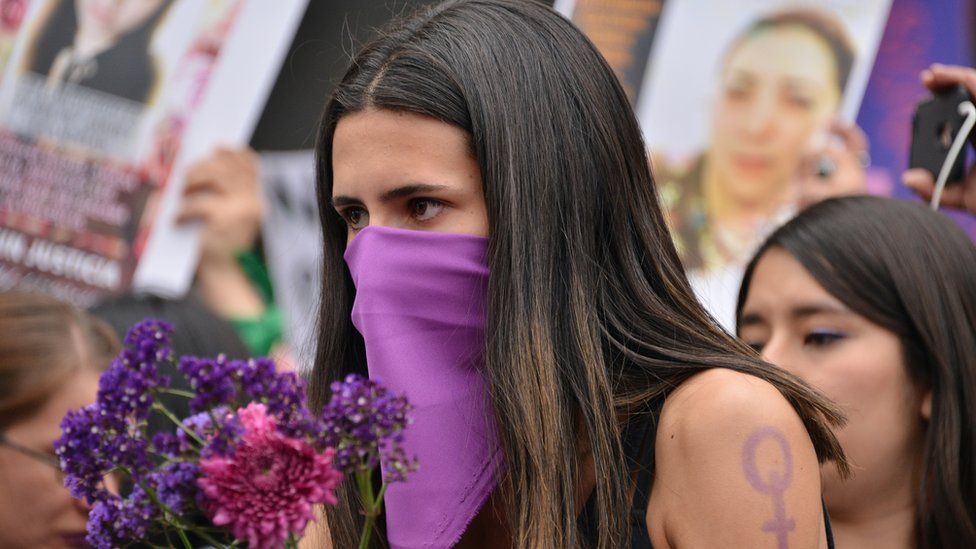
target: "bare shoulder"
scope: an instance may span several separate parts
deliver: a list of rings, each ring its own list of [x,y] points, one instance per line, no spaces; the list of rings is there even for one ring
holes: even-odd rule
[[[712,444],[716,437],[723,438],[734,437],[736,432],[758,423],[775,423],[785,427],[794,424],[806,437],[806,431],[799,417],[783,395],[770,383],[757,377],[724,368],[713,368],[689,378],[671,393],[665,403],[661,417],[661,427],[681,435],[680,442],[693,445],[699,443]]]
[[[763,547],[785,547],[818,547],[821,542],[822,524],[819,467],[811,440],[800,418],[786,399],[772,384],[756,377],[722,368],[715,368],[693,376],[669,395],[662,411],[655,445],[655,478],[648,507],[648,523],[655,547],[701,547],[717,545]]]

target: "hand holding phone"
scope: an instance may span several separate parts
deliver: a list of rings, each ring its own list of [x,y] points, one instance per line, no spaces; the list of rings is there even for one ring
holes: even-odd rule
[[[976,95],[976,69],[965,67],[934,64],[920,74],[922,84],[935,94],[942,93],[962,85],[970,96]],[[976,215],[976,169],[970,169],[968,174],[957,171],[949,180],[951,184],[945,187],[941,200],[941,205],[956,208],[965,208]],[[937,162],[944,161],[945,157],[940,153],[937,160],[929,158],[928,163],[930,167],[914,167],[903,174],[902,179],[904,183],[923,199],[929,200],[934,194],[937,174],[933,175],[933,171],[938,171],[942,164],[933,165]],[[921,164],[920,154],[913,154],[912,165]],[[929,145],[939,137],[939,133],[935,132],[936,138],[929,141]],[[913,150],[915,146],[916,139],[913,139]]]
[[[919,103],[913,121],[912,143],[910,155],[910,168],[923,168],[929,171],[933,177],[938,177],[953,144],[960,132],[965,130],[966,115],[960,110],[960,106],[968,102],[972,103],[973,99],[969,92],[960,84],[946,89],[935,92],[932,97]],[[957,155],[949,171],[947,182],[961,182],[964,174],[966,154],[966,149],[964,145]],[[972,130],[965,139],[972,143]]]

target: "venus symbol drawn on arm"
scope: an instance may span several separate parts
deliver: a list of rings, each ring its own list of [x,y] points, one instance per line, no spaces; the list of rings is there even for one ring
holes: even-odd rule
[[[795,521],[786,515],[784,493],[792,482],[793,472],[792,453],[783,433],[771,427],[763,427],[750,434],[743,446],[742,463],[743,471],[747,480],[756,491],[771,497],[774,505],[774,516],[763,524],[762,530],[776,535],[778,549],[788,548],[788,534],[795,529]],[[770,440],[778,444],[782,459],[782,469],[761,473],[756,462],[759,445],[766,440]]]

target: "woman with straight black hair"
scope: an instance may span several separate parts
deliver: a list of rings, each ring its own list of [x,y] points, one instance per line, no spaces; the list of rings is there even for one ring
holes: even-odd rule
[[[405,450],[419,459],[419,469],[387,487],[382,535],[392,547],[626,547],[827,547],[829,531],[821,507],[818,460],[846,461],[829,427],[841,420],[837,410],[796,378],[760,360],[750,348],[724,333],[699,305],[689,287],[661,213],[637,121],[613,72],[581,32],[541,3],[497,0],[461,0],[442,3],[392,25],[357,54],[326,106],[318,139],[318,189],[324,240],[323,284],[318,348],[311,392],[320,402],[326,398],[330,381],[353,372],[377,377],[412,401],[414,421],[406,433]],[[362,521],[354,491],[347,488],[338,506],[325,509],[334,547],[354,547]]]
[[[771,361],[798,375],[842,406],[850,422],[837,434],[854,470],[853,478],[843,481],[831,464],[824,467],[824,494],[839,547],[904,548],[976,548],[976,283],[976,250],[966,233],[946,217],[917,204],[876,197],[833,199],[813,206],[770,236],[748,266],[737,304],[738,334]]]

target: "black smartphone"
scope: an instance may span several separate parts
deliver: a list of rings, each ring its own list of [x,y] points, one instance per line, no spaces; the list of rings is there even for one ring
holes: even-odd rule
[[[950,148],[960,131],[966,116],[959,113],[959,105],[967,101],[973,102],[973,98],[961,84],[936,93],[930,98],[919,103],[913,119],[912,140],[909,163],[911,168],[926,168],[936,179],[948,155]],[[948,177],[948,183],[961,182],[964,176],[966,151],[967,147],[964,146],[953,164]],[[971,131],[968,140],[975,145],[973,138],[975,132]]]

